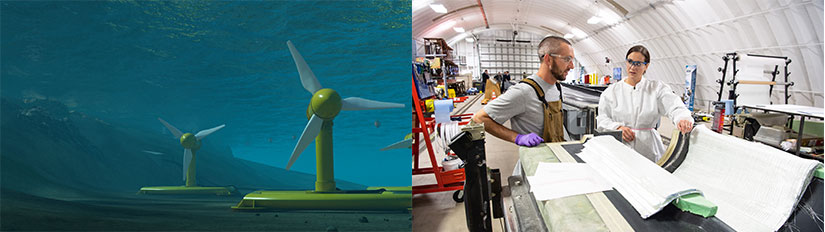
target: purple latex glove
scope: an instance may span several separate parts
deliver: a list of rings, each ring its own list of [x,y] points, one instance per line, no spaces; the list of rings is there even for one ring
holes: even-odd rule
[[[530,134],[523,135],[521,134],[517,135],[517,137],[515,141],[516,144],[522,146],[532,147],[536,146],[544,141],[540,136],[534,133],[530,133]]]

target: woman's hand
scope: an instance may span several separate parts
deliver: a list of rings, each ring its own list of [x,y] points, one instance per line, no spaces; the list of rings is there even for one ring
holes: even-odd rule
[[[634,139],[635,141],[635,134],[630,127],[621,126],[617,128],[618,130],[622,131],[622,138],[627,142],[632,142]]]
[[[689,132],[693,129],[693,123],[688,120],[682,120],[678,122],[677,127],[683,135]]]

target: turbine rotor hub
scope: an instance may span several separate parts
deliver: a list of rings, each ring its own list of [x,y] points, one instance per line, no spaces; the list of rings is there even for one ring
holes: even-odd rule
[[[340,111],[342,107],[342,101],[340,95],[336,91],[331,89],[326,88],[316,91],[311,100],[309,109],[316,115],[324,119],[331,119],[335,117]]]
[[[193,150],[198,150],[201,146],[201,144],[195,136],[191,133],[186,133],[181,136],[180,141],[181,145],[185,148]]]

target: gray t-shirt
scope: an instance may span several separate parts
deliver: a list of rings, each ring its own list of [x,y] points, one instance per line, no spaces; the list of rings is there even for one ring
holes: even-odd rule
[[[535,92],[531,86],[525,83],[519,83],[509,88],[506,92],[496,99],[489,101],[484,110],[493,120],[501,124],[511,119],[511,129],[520,134],[536,133],[541,136],[543,129],[543,104],[539,101]],[[533,73],[529,78],[537,82],[543,90],[545,94],[545,99],[548,103],[560,100],[557,87],[546,82]]]

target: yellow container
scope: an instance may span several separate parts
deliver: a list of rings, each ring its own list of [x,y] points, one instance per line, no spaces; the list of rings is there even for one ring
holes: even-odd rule
[[[456,97],[456,93],[455,89],[448,89],[448,98],[454,98]]]
[[[433,112],[434,108],[434,99],[428,99],[426,100],[425,101],[425,111],[428,112]]]

